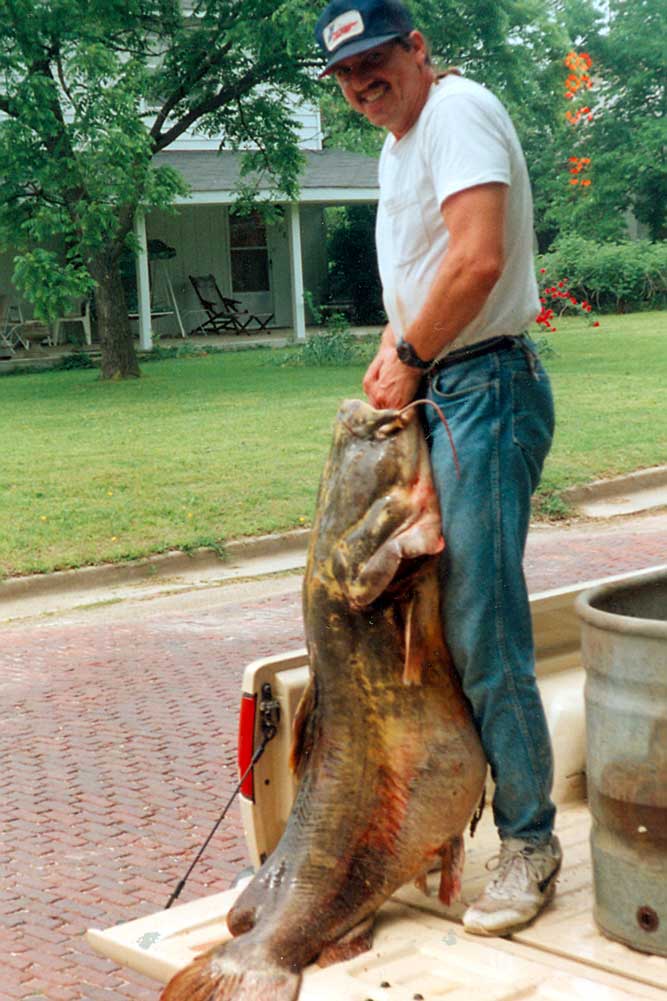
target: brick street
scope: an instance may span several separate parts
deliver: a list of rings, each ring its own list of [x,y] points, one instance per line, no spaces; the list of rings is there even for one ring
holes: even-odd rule
[[[95,956],[81,938],[88,927],[105,927],[160,909],[217,818],[235,782],[236,717],[243,667],[253,659],[302,646],[299,574],[293,574],[168,596],[103,605],[10,624],[0,628],[0,658],[3,713],[0,723],[0,799],[2,806],[0,853],[0,1000],[5,1001],[157,1001],[159,986]],[[534,592],[667,562],[667,516],[638,516],[619,523],[532,530],[525,560],[530,588]],[[187,885],[181,901],[224,889],[247,862],[238,813],[234,809]]]

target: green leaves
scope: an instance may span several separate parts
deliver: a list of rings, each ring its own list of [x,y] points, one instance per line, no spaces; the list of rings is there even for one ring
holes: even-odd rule
[[[62,263],[56,253],[42,248],[37,248],[26,252],[16,259],[15,279],[25,291],[34,304],[36,317],[48,322],[65,313],[69,308],[73,299],[81,298],[91,293],[93,281],[76,263],[69,261]]]

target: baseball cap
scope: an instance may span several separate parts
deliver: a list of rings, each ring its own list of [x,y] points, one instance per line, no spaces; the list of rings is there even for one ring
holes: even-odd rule
[[[410,33],[414,27],[411,15],[405,6],[398,0],[331,0],[318,20],[315,29],[315,36],[328,62],[321,76],[326,76],[339,61],[380,45],[394,38]]]

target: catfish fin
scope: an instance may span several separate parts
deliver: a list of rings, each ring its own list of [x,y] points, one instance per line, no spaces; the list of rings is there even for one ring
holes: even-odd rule
[[[405,658],[402,681],[404,685],[421,685],[428,667],[435,662],[447,665],[450,661],[450,656],[444,641],[441,624],[439,604],[439,591],[436,570],[421,571],[419,586],[413,586],[409,595],[403,602]]]
[[[160,996],[160,1001],[296,1001],[300,992],[301,974],[276,965],[267,957],[263,957],[260,967],[253,969],[248,967],[248,960],[231,955],[227,944],[222,950],[218,947],[199,957],[173,977],[166,986]]]
[[[374,502],[361,520],[335,546],[332,556],[332,569],[335,577],[349,601],[354,607],[361,608],[375,601],[389,586],[403,560],[439,553],[444,546],[437,509],[416,509],[414,500],[408,492],[396,489]]]
[[[408,513],[398,494],[392,493],[374,502],[360,521],[338,541],[332,552],[332,569],[335,577],[351,605],[361,607],[368,605],[383,593],[391,582],[401,562],[400,548],[394,537]]]
[[[439,853],[442,859],[442,866],[439,890],[439,898],[444,905],[448,906],[454,903],[460,895],[465,854],[463,837],[458,835],[442,846]]]
[[[407,606],[405,620],[405,655],[403,675],[403,685],[421,685],[424,659],[428,655],[426,651],[422,649],[420,642],[419,627],[414,625],[414,613],[416,601],[412,597]]]
[[[293,724],[292,743],[289,758],[289,767],[293,774],[300,778],[315,743],[317,719],[316,715],[317,703],[317,691],[314,677],[311,678],[299,702]]]
[[[373,929],[375,914],[372,914],[357,924],[337,940],[326,945],[321,952],[317,960],[317,966],[324,967],[353,958],[372,948],[373,938]]]

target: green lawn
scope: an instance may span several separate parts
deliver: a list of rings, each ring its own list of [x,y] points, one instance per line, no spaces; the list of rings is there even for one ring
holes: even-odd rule
[[[553,447],[546,464],[536,510],[544,509],[544,499],[569,486],[667,462],[667,312],[648,312],[619,316],[602,316],[600,328],[594,329],[580,318],[556,320],[557,332],[548,336],[555,353],[544,361],[552,379],[557,411],[557,429]]]
[[[0,378],[0,419],[3,430],[3,460],[0,472],[0,574],[19,574],[124,559],[173,548],[217,544],[234,537],[288,529],[309,522],[335,410],[342,397],[359,395],[363,368],[281,368],[272,363],[274,352],[254,351],[145,364],[141,381],[101,384],[94,369]],[[558,434],[545,471],[541,510],[558,510],[557,492],[571,484],[665,462],[667,455],[667,312],[603,318],[600,330],[593,330],[581,319],[559,320],[557,333],[549,336],[555,352],[545,359],[554,383],[558,412]]]

